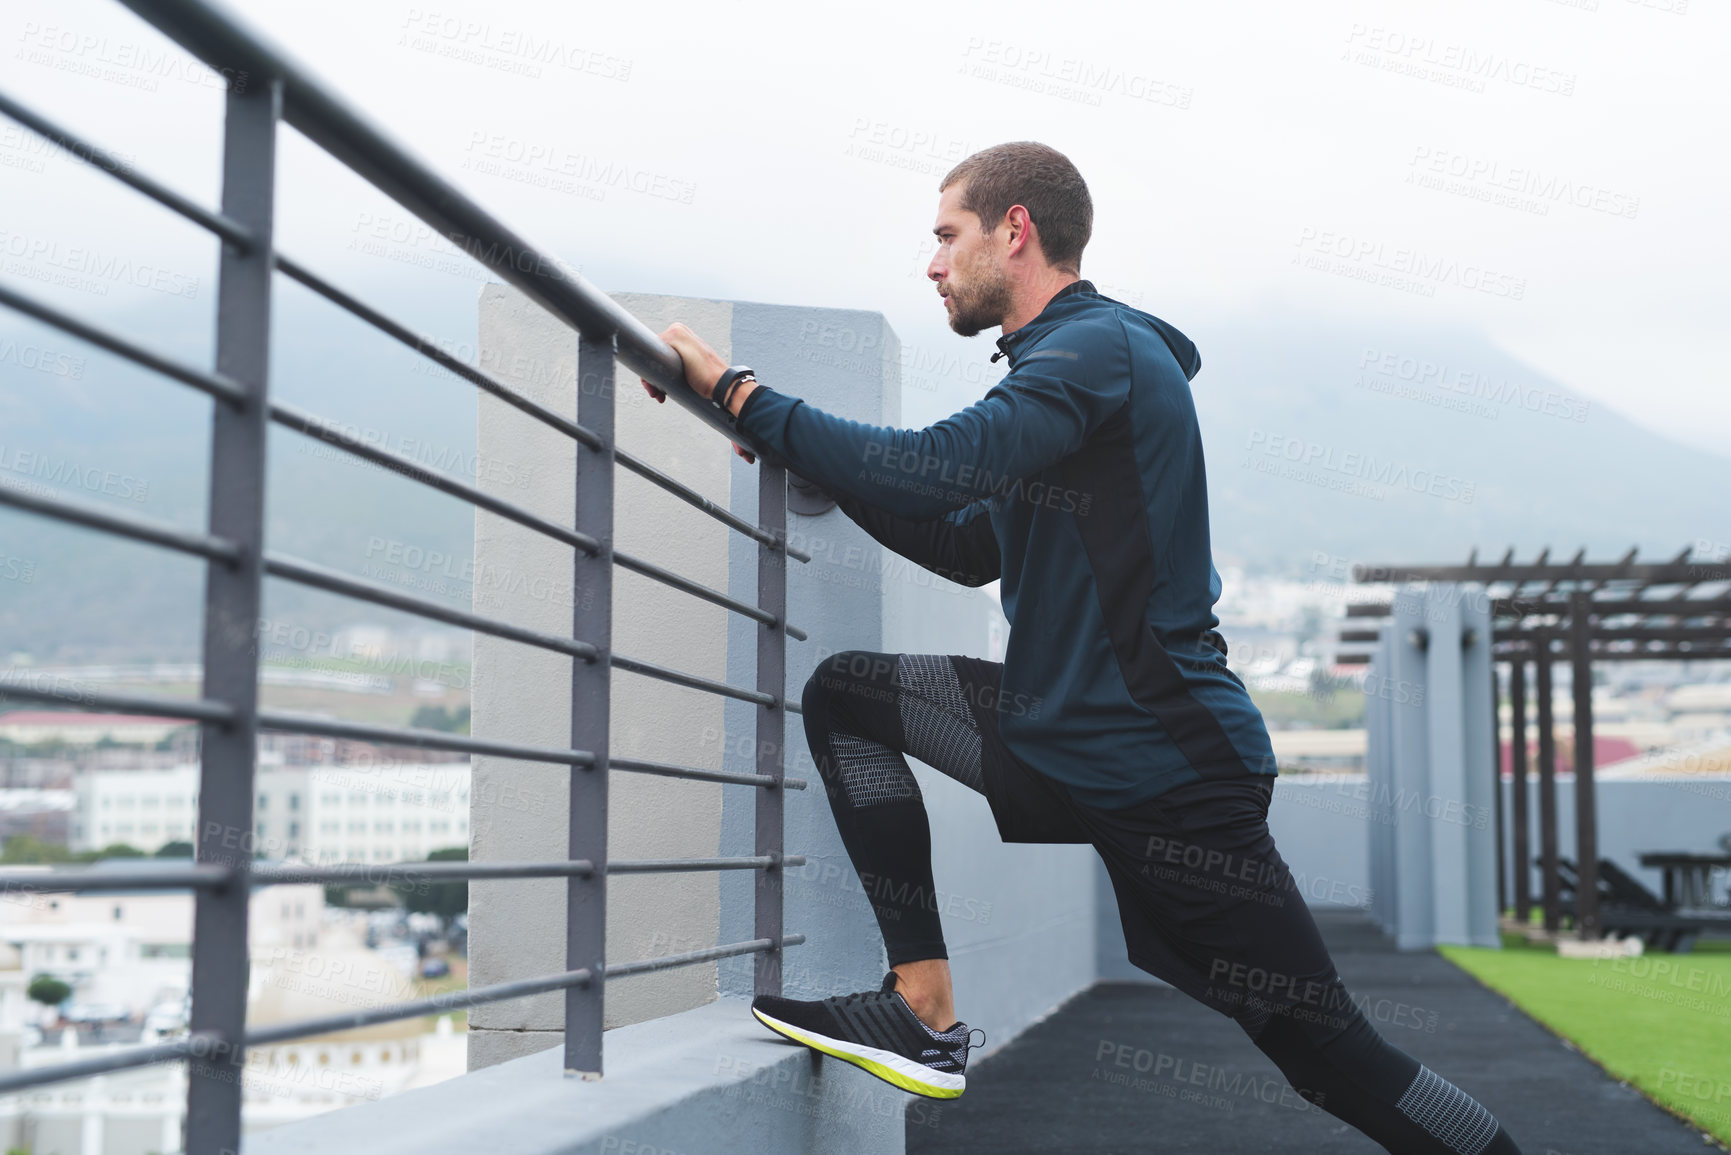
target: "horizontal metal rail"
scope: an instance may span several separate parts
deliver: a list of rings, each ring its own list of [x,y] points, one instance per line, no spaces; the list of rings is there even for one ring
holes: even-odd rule
[[[197,369],[151,351],[136,343],[93,325],[84,322],[50,305],[0,284],[0,304],[43,322],[152,371],[168,377],[230,404],[239,405],[246,402],[246,392],[241,385],[218,373]]]
[[[502,744],[482,742],[463,736],[428,730],[375,726],[275,711],[261,712],[261,724],[265,729],[353,738],[386,744],[443,749],[472,753],[492,753],[529,760],[585,765],[593,758],[584,752],[522,746],[497,749]],[[0,678],[0,698],[79,705],[122,713],[184,718],[196,721],[227,722],[233,715],[225,704],[201,700],[91,693],[78,689],[23,686]],[[727,784],[774,787],[777,781],[765,775],[723,772],[646,760],[611,758],[609,768],[622,771]],[[788,789],[806,789],[806,780],[786,778],[779,784]],[[794,709],[786,700],[782,707]]]
[[[0,483],[0,503],[29,512],[213,560],[231,563],[240,555],[234,543],[199,531],[185,529],[152,519],[110,509],[100,504],[73,498],[41,495]]]
[[[177,888],[216,888],[228,885],[234,876],[232,868],[221,865],[188,862],[150,862],[135,869],[111,866],[69,867],[40,870],[0,869],[0,891],[10,892],[17,891],[41,893],[98,890],[151,890]]]
[[[253,887],[305,884],[339,884],[360,881],[374,886],[409,881],[451,881],[583,876],[594,874],[594,863],[585,860],[550,862],[509,862],[425,861],[387,864],[341,863],[324,865],[262,864],[249,867],[246,880]],[[107,891],[222,888],[234,883],[239,871],[233,866],[188,862],[148,862],[136,868],[107,865],[37,869],[0,869],[0,893],[69,893]],[[752,856],[609,861],[607,874],[646,874],[758,869],[805,865],[805,855],[784,856]]]
[[[273,400],[270,404],[270,418],[279,424],[342,449],[391,471],[487,510],[589,554],[595,554],[600,546],[592,536],[562,526],[394,451],[371,445],[353,436],[336,423]]]
[[[772,939],[762,938],[755,940],[693,951],[680,954],[607,966],[604,973],[607,979],[630,977],[743,954],[764,953],[778,948]],[[804,944],[804,934],[786,934],[781,937],[781,948]]]
[[[609,861],[607,870],[608,874],[638,874],[692,872],[756,869],[774,869],[783,866],[800,866],[805,864],[805,855],[784,856],[761,855],[757,856],[621,861]]]
[[[586,859],[555,862],[494,863],[459,861],[436,861],[387,864],[343,863],[324,865],[266,865],[253,867],[249,878],[254,887],[306,883],[344,883],[359,879],[376,885],[418,880],[441,881],[586,876],[594,874],[594,864]],[[608,862],[607,874],[662,873],[695,871],[773,868],[778,864],[766,856],[653,860],[617,860]],[[782,865],[804,865],[804,855],[782,859]]]
[[[808,783],[803,779],[790,778],[776,779],[768,775],[714,771],[643,760],[612,757],[608,760],[610,769],[668,777],[770,788],[805,789]]]
[[[681,686],[770,707],[777,705],[777,699],[770,694],[736,687],[726,683],[686,673],[637,659],[614,655],[611,660],[612,667]]]
[[[426,598],[400,592],[370,580],[353,577],[309,562],[277,554],[265,554],[263,560],[265,572],[269,575],[467,628],[502,638],[588,660],[596,659],[600,653],[592,644],[571,638],[528,629],[444,605]]]
[[[591,431],[528,398],[484,371],[469,364],[440,348],[432,338],[419,334],[328,282],[302,265],[279,253],[274,256],[278,269],[294,280],[375,328],[543,424],[592,448],[601,447],[601,439]]]
[[[728,609],[774,628],[783,628],[791,636],[799,640],[807,640],[806,632],[787,623],[777,621],[774,615],[754,605],[733,598],[676,574],[660,566],[615,549],[613,556],[615,564],[623,568]]]
[[[0,92],[0,112],[185,218],[215,234],[244,251],[250,251],[256,241],[251,232],[238,222],[205,208],[137,171],[121,159],[71,133]]]
[[[552,862],[502,862],[426,861],[387,864],[341,863],[323,865],[273,864],[252,866],[248,879],[254,887],[315,883],[336,884],[360,882],[375,885],[412,881],[461,881],[475,879],[508,879],[583,876],[594,874],[594,864],[586,860]]]
[[[247,1048],[362,1028],[385,1022],[449,1012],[590,983],[596,978],[592,970],[585,968],[544,977],[494,984],[486,987],[445,992],[423,999],[299,1021],[248,1031],[245,1037]],[[772,949],[773,945],[767,938],[606,967],[603,980],[646,973]],[[801,945],[804,935],[785,935],[781,946]]]
[[[624,450],[615,447],[615,459],[617,464],[635,473],[726,525],[760,543],[782,551],[789,557],[804,563],[811,562],[811,556],[762,529],[736,516],[707,498]]]
[[[102,709],[115,713],[166,717],[223,724],[229,724],[234,718],[233,708],[225,703],[204,699],[99,693],[71,687],[21,685],[8,675],[0,676],[0,698],[56,703]]]
[[[394,745],[584,766],[594,764],[593,752],[500,742],[432,730],[363,724],[275,710],[259,710],[258,727],[266,730],[344,738]]]
[[[336,423],[279,402],[271,402],[271,420],[303,434],[331,444],[389,470],[466,501],[593,555],[600,547],[592,536],[566,528],[411,459],[406,455],[360,441]],[[774,619],[761,610],[633,556],[615,551],[616,564],[679,590],[759,620]],[[377,601],[383,586],[373,586],[369,594],[360,593],[358,587],[338,591]],[[329,582],[342,576],[326,570],[322,580]],[[795,627],[788,627],[791,634],[804,641],[806,635]],[[593,659],[595,650],[591,646],[586,658]],[[425,612],[402,605],[411,612]],[[437,604],[422,601],[422,607]]]
[[[265,555],[265,572],[279,577],[416,614],[591,661],[599,657],[599,651],[590,643],[522,628],[449,607],[418,596],[401,593],[374,582],[345,575],[308,562],[279,555]],[[697,689],[738,697],[756,692],[737,689],[728,685],[615,654],[613,666]],[[770,705],[766,694],[745,700],[763,700]]]
[[[492,375],[441,349],[434,339],[418,333],[340,289],[297,262],[279,253],[276,257],[277,267],[286,275],[397,341],[533,418],[591,448],[600,448],[601,440],[595,433],[526,397]],[[694,490],[624,450],[615,448],[615,462],[733,529],[761,543],[784,549],[788,556],[809,563],[811,555],[777,542],[773,535],[737,517]]]
[[[449,991],[421,999],[321,1017],[299,1020],[246,1032],[246,1046],[250,1048],[357,1029],[382,1023],[445,1013],[587,984],[593,980],[593,972],[585,968],[556,975],[499,983],[484,987]]]
[[[170,1061],[178,1061],[222,1052],[226,1045],[219,1034],[206,1032],[163,1043],[127,1049],[96,1057],[25,1070],[16,1070],[0,1075],[0,1095],[51,1083],[73,1080]]]
[[[207,65],[275,79],[281,84],[283,118],[299,132],[436,231],[447,241],[576,329],[592,336],[616,335],[619,359],[634,373],[651,382],[716,431],[737,442],[739,435],[714,405],[688,388],[679,356],[647,326],[551,254],[528,241],[318,83],[303,66],[227,13],[199,0],[121,0],[128,7]]]

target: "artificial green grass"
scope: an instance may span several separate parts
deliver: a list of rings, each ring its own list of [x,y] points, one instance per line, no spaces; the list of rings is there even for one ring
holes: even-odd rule
[[[1505,950],[1442,946],[1440,953],[1577,1047],[1610,1073],[1724,1142],[1731,1142],[1731,953],[1716,949],[1677,955],[1662,953],[1619,959],[1566,959],[1547,947],[1530,945],[1518,936],[1504,935]]]

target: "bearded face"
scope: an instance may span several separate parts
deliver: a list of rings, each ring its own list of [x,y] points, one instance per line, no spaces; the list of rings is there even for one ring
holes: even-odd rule
[[[970,337],[1003,323],[1012,306],[1012,288],[1008,272],[1001,266],[1001,245],[995,243],[996,234],[986,229],[977,214],[962,207],[965,188],[955,183],[941,192],[938,217],[933,230],[939,245],[926,272],[944,299],[948,323],[957,334]]]
[[[992,259],[992,250],[982,246],[974,251],[975,259],[965,269],[954,263],[940,291],[944,293],[948,323],[958,335],[971,337],[989,328],[1002,324],[1011,307],[1011,282],[1004,272]]]

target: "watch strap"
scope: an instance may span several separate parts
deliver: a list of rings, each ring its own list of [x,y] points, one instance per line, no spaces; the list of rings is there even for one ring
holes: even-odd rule
[[[738,365],[727,368],[719,377],[711,394],[711,400],[725,412],[732,392],[740,381],[749,378],[755,380],[755,373],[748,366]]]

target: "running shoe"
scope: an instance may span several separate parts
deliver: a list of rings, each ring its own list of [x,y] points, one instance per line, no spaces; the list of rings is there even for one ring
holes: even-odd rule
[[[965,1090],[965,1065],[972,1045],[970,1028],[959,1021],[943,1032],[933,1031],[913,1012],[902,995],[895,990],[897,975],[891,970],[880,989],[813,1001],[802,1001],[762,995],[752,1001],[752,1013],[762,1024],[780,1035],[861,1068],[903,1090],[929,1098],[948,1099],[959,1097]]]

